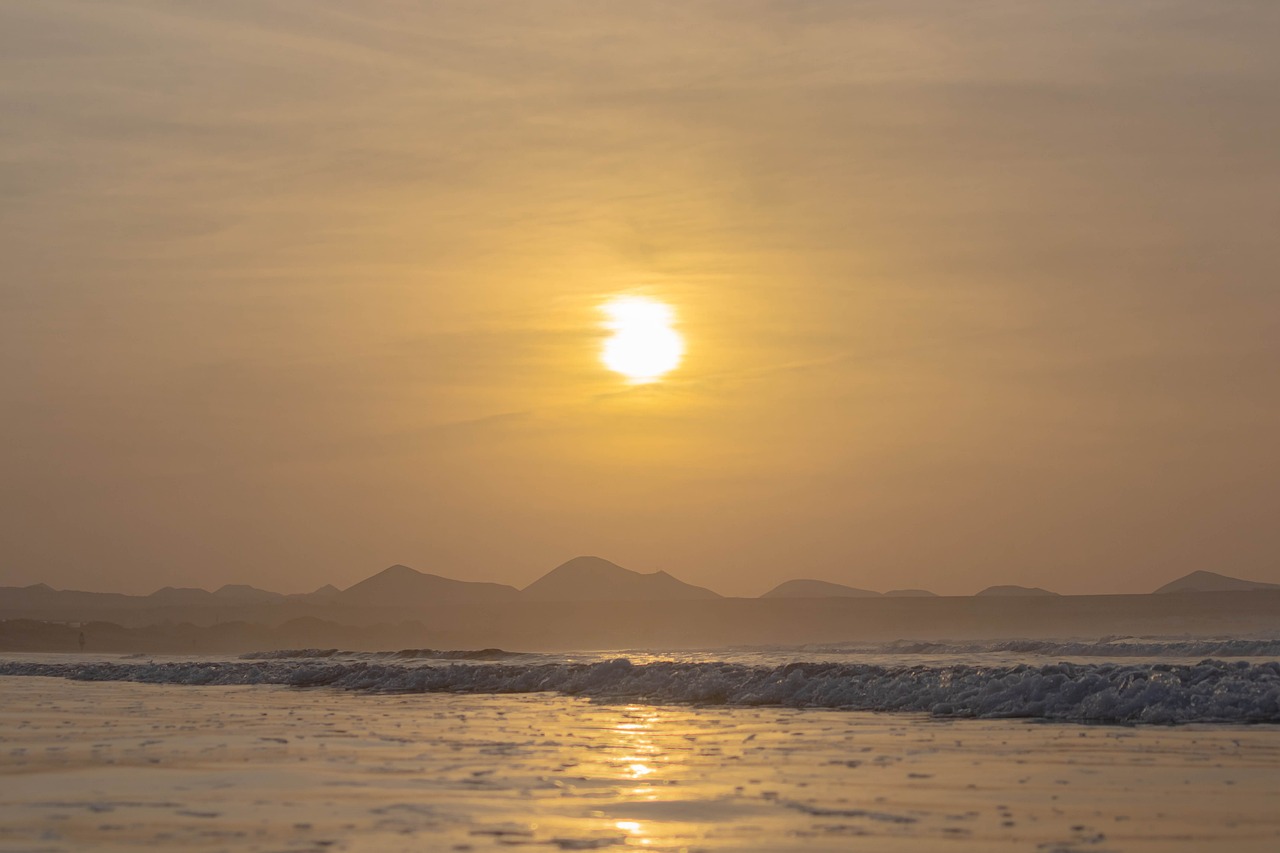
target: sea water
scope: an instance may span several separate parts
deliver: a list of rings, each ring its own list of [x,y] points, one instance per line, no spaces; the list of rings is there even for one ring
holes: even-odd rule
[[[804,708],[923,713],[939,718],[1024,718],[1087,723],[1280,723],[1280,639],[1165,639],[1109,638],[1097,641],[1012,640],[958,643],[913,642],[666,652],[640,650],[560,654],[529,654],[492,649],[461,651],[414,649],[374,652],[310,649],[249,653],[236,658],[81,658],[35,654],[0,661],[0,675],[50,676],[85,681],[120,681],[182,685],[280,685],[299,688],[322,687],[370,693],[558,694],[614,702]]]
[[[1277,705],[1280,674],[1276,640],[1111,639],[1098,642],[897,643],[874,645],[681,651],[630,650],[550,655],[494,650],[276,651],[221,657],[6,655],[0,672],[0,850],[466,851],[639,849],[673,851],[1052,851],[1078,853],[1280,849],[1280,817],[1272,802],[1280,780],[1280,732]]]

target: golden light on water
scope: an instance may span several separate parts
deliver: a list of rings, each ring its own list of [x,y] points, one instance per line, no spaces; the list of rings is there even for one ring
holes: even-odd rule
[[[623,375],[633,384],[642,384],[656,381],[679,365],[684,354],[684,340],[674,328],[675,314],[671,307],[663,303],[643,297],[628,296],[616,298],[604,304],[601,309],[606,316],[604,327],[612,333],[604,344],[600,356],[603,364],[611,370]]]

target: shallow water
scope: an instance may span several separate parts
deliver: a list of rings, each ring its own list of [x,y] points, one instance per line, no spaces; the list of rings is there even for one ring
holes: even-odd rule
[[[1280,841],[1280,820],[1270,802],[1280,778],[1280,738],[1271,727],[1205,726],[1119,728],[770,708],[704,708],[602,703],[552,695],[387,695],[274,687],[186,687],[4,677],[0,730],[0,849],[471,850],[507,849],[800,850],[1273,850]]]

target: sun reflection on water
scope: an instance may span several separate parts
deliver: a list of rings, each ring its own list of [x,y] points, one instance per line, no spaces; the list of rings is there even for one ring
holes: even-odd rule
[[[628,843],[635,843],[645,846],[650,845],[653,841],[652,837],[647,837],[641,822],[632,820],[620,820],[615,822],[614,825],[620,831],[627,833],[628,837],[627,839]]]
[[[616,722],[612,727],[617,737],[617,748],[622,753],[615,761],[620,771],[631,780],[641,780],[657,772],[660,764],[665,763],[666,757],[655,742],[653,737],[655,724],[661,722],[660,715],[655,709],[632,707],[627,709],[625,721]]]
[[[677,783],[669,776],[679,775],[685,763],[685,733],[672,714],[656,707],[626,706],[607,726],[608,743],[607,764],[619,784],[616,790],[625,800],[640,807],[659,806],[661,801],[671,796],[667,786]],[[610,816],[610,824],[614,830],[625,833],[625,846],[668,849],[665,845],[672,840],[671,831],[661,823],[643,822],[624,812],[620,815]]]
[[[630,770],[632,777],[638,779],[654,772],[654,769],[642,763],[637,762],[628,765],[628,769]]]

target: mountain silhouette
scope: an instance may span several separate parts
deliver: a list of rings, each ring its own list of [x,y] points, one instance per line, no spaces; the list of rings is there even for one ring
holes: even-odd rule
[[[1280,590],[1280,584],[1251,581],[1232,577],[1209,571],[1197,570],[1160,587],[1154,591],[1155,594],[1176,593],[1264,590]]]
[[[326,584],[310,593],[297,593],[286,596],[292,600],[314,603],[320,603],[331,602],[341,595],[341,590],[331,584]]]
[[[645,574],[629,570],[599,557],[581,556],[570,560],[552,570],[523,590],[523,595],[531,600],[554,601],[646,601],[720,598],[718,594],[707,589],[687,584],[662,571]]]
[[[149,601],[156,604],[173,605],[195,605],[208,603],[213,594],[206,590],[198,588],[178,588],[170,586],[166,586],[146,596]]]
[[[922,589],[912,589],[898,589],[885,592],[883,596],[890,597],[938,597],[936,593]]]
[[[418,571],[407,566],[396,564],[344,590],[338,597],[341,603],[366,606],[403,607],[444,604],[483,604],[515,600],[519,594],[515,588],[503,584],[460,581]]]
[[[252,586],[243,584],[226,584],[211,594],[219,603],[252,604],[281,601],[285,599],[285,595],[256,588]]]
[[[1056,596],[1060,594],[1037,587],[1031,588],[1015,585],[994,585],[977,592],[975,596],[994,597],[1032,597]]]
[[[794,579],[782,583],[759,597],[764,598],[815,598],[838,597],[880,597],[880,593],[831,582],[809,579]]]

